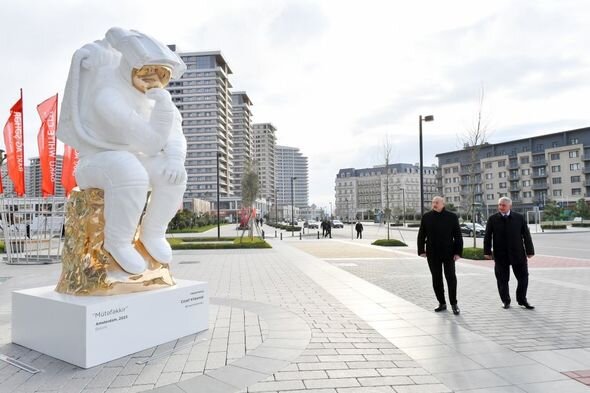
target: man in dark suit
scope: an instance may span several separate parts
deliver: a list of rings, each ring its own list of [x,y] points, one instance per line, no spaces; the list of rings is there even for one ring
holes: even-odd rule
[[[490,216],[487,223],[484,241],[484,254],[486,259],[495,259],[495,273],[499,294],[505,309],[510,307],[511,300],[509,290],[510,265],[517,280],[516,300],[518,304],[528,309],[535,309],[527,302],[528,272],[528,265],[527,260],[533,257],[534,249],[527,223],[521,214],[511,211],[512,201],[507,197],[501,197],[498,202],[498,213]]]
[[[463,240],[457,215],[444,209],[444,198],[437,196],[432,199],[432,210],[424,214],[422,218],[417,240],[418,254],[427,259],[432,278],[433,288],[439,305],[434,311],[439,312],[447,309],[444,292],[443,271],[447,282],[450,303],[454,314],[458,316],[460,312],[457,302],[456,294],[457,282],[455,270],[455,261],[461,257],[463,249]]]

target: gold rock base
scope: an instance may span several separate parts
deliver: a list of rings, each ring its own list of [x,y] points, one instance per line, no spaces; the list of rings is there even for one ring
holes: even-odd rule
[[[76,295],[113,295],[152,290],[176,285],[169,269],[169,265],[160,263],[151,257],[139,240],[136,239],[134,246],[147,262],[148,268],[144,273],[137,275],[130,274],[124,271],[108,252],[103,249],[104,234],[104,202],[103,191],[99,189],[90,189],[82,191],[73,190],[66,207],[64,248],[62,254],[62,273],[55,290],[60,293]]]

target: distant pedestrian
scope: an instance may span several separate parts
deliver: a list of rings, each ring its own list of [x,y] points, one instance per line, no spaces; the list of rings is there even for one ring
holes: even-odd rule
[[[523,216],[511,210],[512,202],[509,197],[503,197],[498,200],[498,213],[489,217],[485,231],[484,244],[484,257],[489,260],[494,259],[495,263],[495,273],[499,295],[503,303],[503,308],[509,309],[511,301],[509,289],[510,265],[517,280],[516,299],[518,304],[528,309],[535,309],[527,300],[528,276],[528,260],[534,256],[534,248],[528,226]]]
[[[260,221],[260,225],[262,228],[262,226],[264,222],[264,220],[261,216]]]
[[[449,295],[449,300],[454,314],[458,315],[460,310],[457,304],[456,290],[457,284],[455,269],[455,262],[461,257],[463,249],[463,240],[457,215],[446,210],[444,198],[437,196],[432,199],[432,210],[426,213],[422,217],[417,240],[418,254],[427,259],[432,278],[433,287],[439,306],[433,311],[438,312],[447,310],[444,291],[443,272],[446,279]]]
[[[328,227],[329,227],[329,223],[324,219],[321,223],[320,225],[322,230],[322,236],[324,239],[327,235]]]
[[[327,221],[326,224],[326,236],[330,238],[332,238],[331,233],[332,226],[330,221]]]
[[[356,223],[355,228],[357,235],[357,239],[362,239],[362,233],[364,228],[363,227],[362,223],[360,221]]]

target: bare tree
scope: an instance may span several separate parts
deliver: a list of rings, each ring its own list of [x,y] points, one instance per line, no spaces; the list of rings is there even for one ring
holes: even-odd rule
[[[484,116],[483,110],[485,93],[483,85],[481,85],[476,116],[472,126],[466,130],[464,134],[459,137],[464,149],[469,151],[469,161],[461,164],[461,204],[462,210],[466,212],[467,216],[471,216],[473,241],[473,247],[476,247],[475,213],[476,199],[476,193],[482,192],[481,171],[481,167],[479,158],[479,154],[483,145],[487,143],[488,131],[488,123]]]
[[[254,217],[253,210],[253,206],[259,193],[259,188],[260,188],[258,175],[255,166],[250,163],[247,164],[241,180],[242,194],[242,204],[248,211],[248,223],[249,237],[253,239],[253,227],[252,222]]]
[[[389,195],[389,170],[390,158],[392,149],[392,145],[388,135],[386,135],[383,146],[383,151],[385,163],[385,189],[386,203],[383,209],[385,221],[385,223],[387,226],[387,240],[390,240],[390,219],[391,213]]]

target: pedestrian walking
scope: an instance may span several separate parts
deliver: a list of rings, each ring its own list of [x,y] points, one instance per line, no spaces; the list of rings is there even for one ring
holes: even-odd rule
[[[356,223],[355,228],[357,235],[357,239],[362,239],[362,233],[364,228],[363,227],[362,223],[360,221]]]
[[[455,262],[461,257],[463,249],[463,240],[457,215],[446,210],[444,198],[437,196],[432,199],[432,210],[426,213],[422,217],[417,240],[418,254],[427,259],[432,278],[432,284],[439,306],[433,311],[438,312],[447,310],[445,298],[443,278],[443,271],[446,279],[450,303],[454,314],[458,315],[460,310],[457,304],[457,282],[455,270]]]
[[[489,260],[494,259],[495,263],[494,269],[499,295],[505,309],[510,308],[511,300],[509,290],[510,265],[517,280],[516,299],[518,304],[527,309],[535,309],[528,302],[527,298],[528,280],[528,260],[534,256],[534,247],[527,223],[522,215],[511,210],[512,202],[509,197],[503,197],[498,200],[498,212],[488,218],[484,240],[484,257]]]

